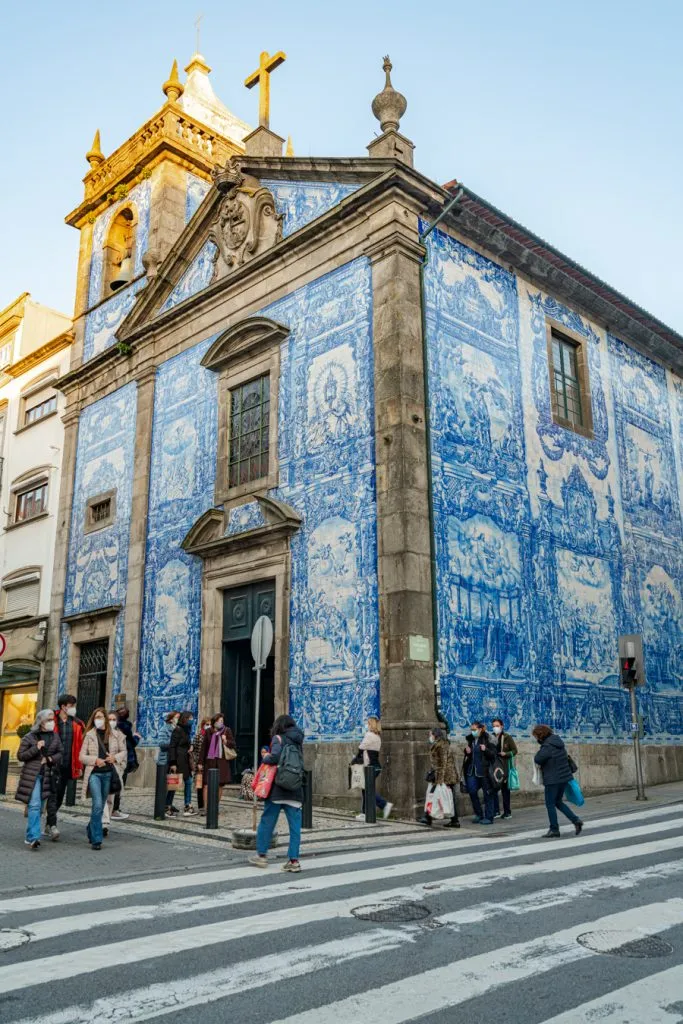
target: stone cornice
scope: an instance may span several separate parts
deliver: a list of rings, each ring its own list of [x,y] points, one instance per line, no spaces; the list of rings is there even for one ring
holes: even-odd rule
[[[61,616],[61,622],[71,624],[108,617],[114,617],[118,615],[122,608],[122,604],[113,604],[115,605],[106,606],[92,610]]]
[[[65,218],[67,224],[79,228],[86,218],[108,202],[107,198],[111,189],[120,184],[131,184],[163,156],[209,180],[213,167],[225,164],[231,155],[243,153],[243,147],[227,139],[194,117],[188,116],[182,108],[174,103],[167,103],[122,145],[100,164],[89,171],[84,178],[85,194],[84,201]]]
[[[5,368],[4,373],[13,378],[19,377],[52,356],[73,344],[74,337],[71,331],[66,331],[51,340],[13,364]]]
[[[237,361],[242,360],[246,357],[261,353],[281,344],[289,335],[289,329],[283,325],[264,317],[248,317],[229,328],[218,337],[202,359],[201,364],[211,370],[217,371],[227,369]]]
[[[424,246],[408,235],[396,230],[392,230],[386,234],[371,239],[365,251],[365,255],[370,259],[371,263],[376,263],[398,252],[417,263],[422,264],[426,255],[426,250]]]

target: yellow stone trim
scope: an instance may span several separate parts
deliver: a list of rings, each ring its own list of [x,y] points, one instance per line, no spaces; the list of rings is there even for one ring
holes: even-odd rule
[[[18,378],[53,355],[73,344],[74,337],[71,331],[66,331],[47,342],[15,363],[5,368],[4,373],[10,378]]]
[[[24,315],[24,308],[26,301],[30,297],[30,293],[27,291],[20,295],[6,306],[3,310],[0,310],[0,335],[7,333],[17,327]],[[22,307],[12,317],[12,323],[11,327],[5,327],[3,321],[7,320],[14,309],[20,306]]]

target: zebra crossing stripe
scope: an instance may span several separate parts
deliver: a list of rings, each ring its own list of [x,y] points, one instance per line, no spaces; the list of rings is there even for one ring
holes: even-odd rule
[[[363,903],[370,903],[393,898],[424,899],[429,886],[420,885],[414,887],[357,895],[344,899],[297,906],[288,905],[285,909],[263,914],[209,923],[162,933],[164,956],[175,955],[200,946],[204,947],[297,926],[348,917],[352,909]],[[0,967],[0,993],[90,973],[109,967],[141,962],[160,956],[159,946],[147,936],[94,946]],[[582,854],[553,861],[554,870],[565,872],[595,865],[597,856],[602,863],[640,855],[645,845],[658,848],[664,843],[673,841],[683,846],[683,836],[671,840],[600,852],[596,854]],[[462,891],[500,882],[501,873],[485,872],[477,875],[466,875],[461,879],[445,879],[439,886],[439,891]],[[547,861],[505,867],[503,875],[507,880],[520,874],[536,876],[550,869]],[[56,922],[61,928],[59,934],[70,932],[71,918],[65,917]],[[93,927],[102,926],[105,912],[101,912]],[[285,884],[277,896],[292,896]],[[130,921],[134,911],[129,907]]]
[[[544,1024],[591,1024],[598,1022],[605,1024],[678,1024],[682,1021],[683,965],[679,965],[642,979],[545,1021]]]
[[[402,1024],[485,996],[506,986],[596,955],[576,941],[578,936],[589,927],[593,930],[639,930],[645,937],[678,925],[683,914],[683,899],[676,898],[588,921],[541,938],[504,947],[465,959],[458,960],[399,981],[357,993],[347,998],[281,1019],[271,1024],[356,1024],[360,1020],[376,1020],[386,1024]],[[492,955],[495,955],[495,971],[491,970]],[[651,1021],[648,1014],[643,1020]]]
[[[172,874],[136,881],[116,883],[76,890],[65,888],[50,893],[50,907],[68,906],[101,900],[128,899],[136,895],[235,882],[254,877],[251,867],[235,867],[180,875]],[[450,835],[438,841],[426,852],[424,842],[407,846],[395,845],[362,851],[363,863],[390,860],[397,857],[424,856],[428,852],[440,853],[444,848],[461,851],[471,858],[475,847],[482,847],[485,851],[496,850],[501,846],[509,848],[497,855],[508,857],[516,846],[539,835],[539,828],[512,835],[500,836],[463,838]],[[677,809],[683,810],[683,803],[647,809],[635,815],[622,814],[593,820],[592,825],[601,828],[621,824],[622,829],[598,837],[590,834],[582,836],[581,845],[586,845],[590,839],[602,843],[625,836],[631,819],[639,824],[655,817],[673,815]],[[307,878],[311,872],[336,867],[356,867],[359,860],[359,850],[352,853],[320,857],[306,861]],[[0,900],[0,914],[38,910],[44,906],[45,893],[37,893]],[[668,821],[657,824],[658,830],[680,827],[680,823]],[[643,831],[648,832],[652,825]],[[477,860],[485,859],[478,855]],[[524,852],[521,848],[518,855]]]

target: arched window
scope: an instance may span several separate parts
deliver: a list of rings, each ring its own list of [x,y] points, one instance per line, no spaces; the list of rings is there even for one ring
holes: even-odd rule
[[[114,218],[110,227],[103,251],[104,258],[102,298],[107,298],[115,291],[132,280],[135,260],[135,255],[137,220],[133,209],[127,206],[120,210]]]

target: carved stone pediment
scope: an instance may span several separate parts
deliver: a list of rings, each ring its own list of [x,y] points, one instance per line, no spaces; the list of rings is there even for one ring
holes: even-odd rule
[[[211,508],[202,514],[190,529],[182,542],[182,546],[185,551],[203,558],[212,557],[230,550],[239,550],[289,537],[301,527],[302,518],[296,510],[283,502],[264,495],[255,495],[239,505],[228,508]]]
[[[232,157],[224,168],[215,171],[213,176],[221,198],[216,214],[210,226],[209,237],[218,249],[213,279],[219,278],[281,240],[283,215],[277,213],[272,193],[261,185],[255,177],[243,174],[239,166],[238,158]]]

